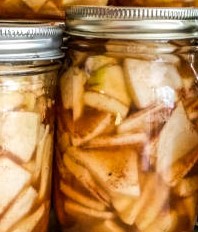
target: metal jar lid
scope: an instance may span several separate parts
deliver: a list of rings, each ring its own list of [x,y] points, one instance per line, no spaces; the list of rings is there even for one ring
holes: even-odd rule
[[[12,61],[35,60],[44,60],[57,59],[63,57],[63,53],[60,48],[62,43],[63,28],[60,23],[53,22],[33,21],[20,21],[16,22],[8,21],[0,21],[0,61]]]
[[[139,7],[112,7],[108,6],[104,7],[84,6],[71,6],[66,11],[66,31],[69,35],[84,36],[92,38],[125,39],[140,39],[144,40],[153,39],[174,39],[197,38],[198,34],[198,8],[164,8],[158,7],[154,8],[146,7],[147,8]]]

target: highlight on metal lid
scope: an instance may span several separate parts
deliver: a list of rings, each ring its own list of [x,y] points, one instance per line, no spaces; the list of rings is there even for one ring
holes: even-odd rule
[[[10,60],[42,60],[57,59],[63,57],[63,53],[60,48],[61,48],[63,31],[63,27],[61,23],[50,21],[52,22],[38,21],[4,21],[0,20],[0,59],[5,61]]]
[[[153,8],[149,7],[117,7],[105,6],[101,7],[93,6],[70,6],[66,11],[66,32],[71,35],[92,37],[99,38],[131,39],[173,39],[196,38],[197,36],[198,22],[198,8],[169,8],[157,7]]]

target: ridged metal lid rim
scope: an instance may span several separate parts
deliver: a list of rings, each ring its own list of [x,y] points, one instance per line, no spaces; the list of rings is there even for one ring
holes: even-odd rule
[[[146,7],[147,8],[139,7],[113,7],[105,6],[107,7],[85,6],[71,6],[66,11],[66,30],[69,35],[86,36],[96,38],[135,39],[174,39],[197,38],[198,34],[198,8],[162,8],[158,7],[154,8]]]
[[[23,54],[16,53],[9,55],[11,54],[0,54],[0,62],[7,62],[16,61],[14,62],[21,61],[39,61],[52,60],[56,60],[64,57],[66,55],[60,50],[51,50],[53,51],[45,52],[41,52],[38,54],[35,53],[35,52]]]
[[[198,8],[189,7],[177,8],[153,7],[155,8],[149,7],[115,7],[103,6],[99,7],[95,6],[70,6],[66,11],[66,18],[70,20],[71,19],[79,19],[84,20],[82,19],[91,20],[138,20],[146,20],[152,19],[167,20],[193,20],[198,19]]]
[[[62,34],[62,29],[59,25],[59,24],[54,22],[36,21],[28,21],[30,22],[24,21],[10,21],[0,20],[0,39],[17,38],[25,38],[29,39],[30,38],[51,37],[58,36]]]
[[[22,20],[14,21],[8,21],[0,20],[0,60],[44,60],[57,59],[63,57],[63,53],[61,50],[63,31],[63,27],[60,23],[52,21],[47,22],[45,21],[20,21]]]

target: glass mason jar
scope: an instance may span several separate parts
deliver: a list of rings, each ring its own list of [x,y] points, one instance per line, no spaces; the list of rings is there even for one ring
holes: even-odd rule
[[[54,117],[54,97],[56,82],[56,77],[60,68],[60,58],[64,56],[60,48],[62,41],[62,30],[60,26],[51,23],[35,22],[22,22],[14,23],[1,21],[0,24],[0,232],[43,232],[47,231],[51,196],[52,149],[53,143]]]
[[[54,183],[54,203],[58,219],[64,231],[81,232],[176,232],[181,231],[192,232],[196,218],[198,194],[198,88],[197,78],[198,72],[197,35],[197,28],[198,10],[189,8],[139,8],[83,7],[68,7],[66,26],[68,38],[66,47],[68,56],[66,60],[68,67],[60,79],[58,96],[57,111],[56,153]]]

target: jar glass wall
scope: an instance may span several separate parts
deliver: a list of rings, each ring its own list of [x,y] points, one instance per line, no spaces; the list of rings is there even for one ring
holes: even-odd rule
[[[83,17],[84,8],[72,8],[68,18],[67,27],[70,37],[68,44],[67,56],[68,68],[62,76],[59,83],[57,110],[56,152],[54,183],[54,203],[57,216],[64,232],[70,231],[81,232],[122,232],[135,231],[148,232],[159,231],[173,232],[184,231],[193,232],[197,212],[198,168],[198,117],[197,104],[198,100],[197,81],[197,43],[193,33],[186,35],[182,29],[164,32],[156,22],[147,20],[147,11],[142,10],[140,14],[139,27],[136,27],[138,15],[132,9],[126,10],[128,19],[127,26],[124,20],[119,20],[124,14],[113,13],[114,9],[106,8],[108,14],[104,15],[104,7],[101,11],[103,16],[97,15],[91,10],[87,17]],[[104,23],[106,19],[112,21],[108,24]],[[81,16],[83,24],[79,24]],[[130,21],[129,17],[137,19]],[[155,30],[149,30],[152,26]],[[94,25],[89,21],[94,21]]]
[[[1,21],[0,24],[0,122],[0,231],[5,232],[28,232],[47,232],[51,198],[51,186],[53,143],[54,123],[54,111],[56,83],[61,63],[61,57],[63,57],[63,53],[60,49],[62,42],[61,34],[62,30],[59,25],[43,22],[26,22],[24,21],[10,22]]]
[[[163,41],[159,42],[127,41],[87,41],[78,39],[69,44],[70,67],[61,78],[59,88],[57,141],[56,150],[56,168],[54,193],[56,212],[64,231],[74,231],[93,232],[106,231],[111,232],[124,231],[136,231],[137,227],[141,231],[184,231],[192,232],[195,221],[197,209],[198,172],[197,168],[198,152],[198,119],[197,104],[198,100],[197,81],[197,56],[194,44],[189,41]]]
[[[56,78],[60,64],[55,61],[41,62],[8,62],[6,63],[0,62],[1,69],[0,74],[0,147],[1,151],[0,160],[0,231],[38,231],[43,232],[47,231],[51,196],[51,172],[53,140],[54,120],[54,109]]]

